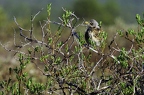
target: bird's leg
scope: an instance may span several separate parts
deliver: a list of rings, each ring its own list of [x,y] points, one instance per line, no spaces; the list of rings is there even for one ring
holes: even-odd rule
[[[88,50],[90,45],[89,44],[84,44],[84,45]]]

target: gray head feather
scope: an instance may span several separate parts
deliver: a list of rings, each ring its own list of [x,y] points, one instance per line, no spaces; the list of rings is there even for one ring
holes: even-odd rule
[[[98,22],[96,20],[92,19],[90,21],[90,27],[95,28],[100,28]]]

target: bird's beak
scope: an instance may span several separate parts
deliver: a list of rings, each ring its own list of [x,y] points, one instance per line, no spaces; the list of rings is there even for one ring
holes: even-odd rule
[[[84,22],[84,23],[89,26],[91,24],[87,21]]]

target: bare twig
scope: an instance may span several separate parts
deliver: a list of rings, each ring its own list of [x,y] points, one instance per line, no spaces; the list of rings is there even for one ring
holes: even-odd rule
[[[13,52],[16,53],[20,53],[25,55],[29,55],[24,52],[15,50],[9,49],[4,45],[0,42],[0,45],[7,51]]]
[[[103,60],[103,58],[102,56],[98,62],[97,61],[90,73],[89,76],[93,75],[92,74],[95,70],[95,69],[99,63]]]

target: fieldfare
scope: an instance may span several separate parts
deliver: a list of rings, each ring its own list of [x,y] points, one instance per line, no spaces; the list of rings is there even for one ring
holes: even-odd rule
[[[96,46],[100,46],[101,42],[101,37],[100,39],[99,35],[101,31],[101,29],[97,21],[93,19],[91,19],[90,22],[86,22],[87,25],[88,23],[88,27],[85,33],[85,39],[89,47],[89,45],[90,45],[92,41],[96,43]]]

